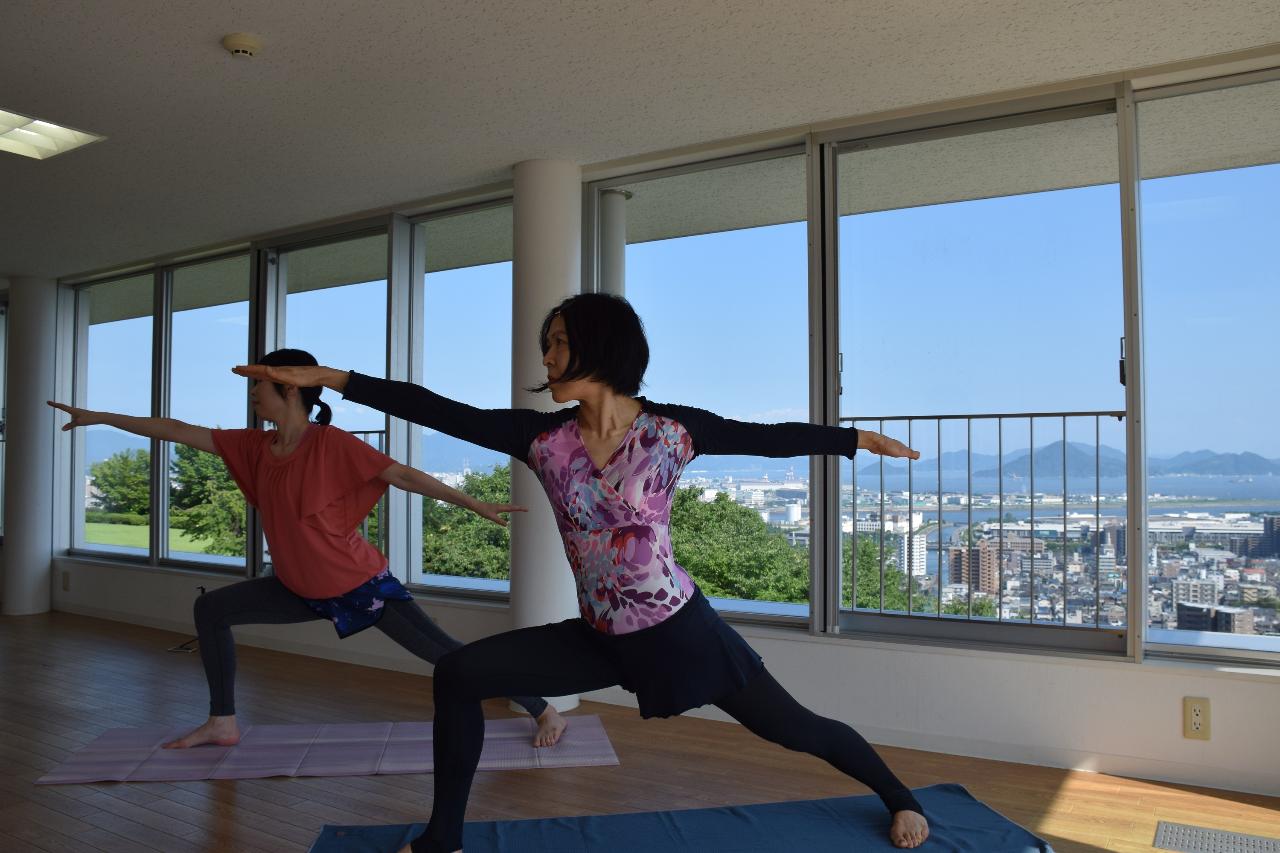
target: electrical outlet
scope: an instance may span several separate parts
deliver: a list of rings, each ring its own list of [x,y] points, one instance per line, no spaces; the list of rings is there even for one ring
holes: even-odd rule
[[[63,592],[70,592],[70,572],[65,570],[61,572],[61,587]]]
[[[1184,697],[1183,704],[1183,736],[1186,738],[1206,740],[1210,740],[1210,706],[1209,699],[1205,697]]]

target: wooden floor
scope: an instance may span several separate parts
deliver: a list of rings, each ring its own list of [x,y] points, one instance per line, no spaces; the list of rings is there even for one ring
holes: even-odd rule
[[[207,694],[197,656],[164,651],[184,638],[170,633],[60,613],[0,619],[0,851],[267,851],[306,850],[324,823],[405,823],[426,818],[432,787],[430,775],[193,782],[34,786],[34,780],[109,727],[201,722]],[[760,742],[734,725],[687,718],[641,721],[633,710],[587,702],[579,713],[599,713],[609,732],[622,766],[478,773],[468,815],[477,820],[654,810],[836,796],[865,791],[822,763]],[[942,782],[960,782],[984,802],[1045,838],[1059,851],[1148,850],[1159,819],[1280,837],[1280,799],[885,747],[886,761],[913,787]],[[238,699],[243,722],[271,723],[429,720],[430,679],[242,647]],[[489,717],[511,714],[498,700],[485,710]]]

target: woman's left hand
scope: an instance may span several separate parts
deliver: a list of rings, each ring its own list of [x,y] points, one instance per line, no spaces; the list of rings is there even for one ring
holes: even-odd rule
[[[527,507],[511,504],[498,504],[478,501],[471,509],[477,514],[501,526],[506,527],[508,523],[507,519],[502,517],[501,513],[527,512]]]
[[[876,432],[859,430],[859,447],[876,454],[893,458],[908,458],[917,461],[920,457],[920,453],[900,441]]]

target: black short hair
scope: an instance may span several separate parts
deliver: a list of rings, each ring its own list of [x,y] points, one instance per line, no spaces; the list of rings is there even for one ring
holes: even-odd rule
[[[281,367],[302,366],[317,366],[318,362],[313,355],[303,349],[276,349],[266,355],[258,363],[264,365]],[[328,425],[332,418],[332,411],[328,404],[320,399],[322,388],[319,386],[299,387],[300,396],[305,412],[309,418],[312,407],[319,407],[314,423]],[[283,395],[285,386],[280,383],[273,383],[278,391]]]
[[[642,322],[630,303],[622,297],[600,293],[586,293],[567,298],[549,312],[542,323],[539,340],[543,355],[547,352],[547,337],[552,321],[558,316],[564,320],[570,354],[569,364],[558,380],[591,379],[602,382],[621,395],[636,396],[640,390],[649,359],[649,350]],[[545,383],[530,390],[547,391],[550,384]]]

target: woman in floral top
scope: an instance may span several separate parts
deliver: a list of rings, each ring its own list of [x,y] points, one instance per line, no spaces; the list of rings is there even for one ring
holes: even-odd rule
[[[879,433],[801,423],[755,424],[725,419],[700,409],[655,403],[636,396],[648,361],[648,347],[639,318],[625,299],[586,293],[564,301],[545,318],[541,337],[549,391],[557,404],[576,400],[580,405],[548,413],[529,410],[482,410],[441,397],[421,387],[327,368],[297,369],[236,368],[247,376],[331,387],[351,400],[523,460],[541,480],[552,506],[576,582],[580,618],[493,635],[443,657],[434,673],[436,777],[433,814],[427,831],[410,845],[413,851],[460,851],[466,803],[484,737],[481,700],[514,692],[566,695],[619,685],[637,694],[641,716],[671,716],[705,704],[715,704],[757,735],[794,750],[812,753],[875,790],[892,816],[890,838],[897,847],[917,847],[929,834],[920,804],[854,729],[806,710],[780,686],[742,637],[721,619],[673,556],[669,529],[671,505],[681,471],[699,454],[740,454],[779,457],[816,454],[851,456],[860,448],[886,456],[918,458],[918,453]]]

